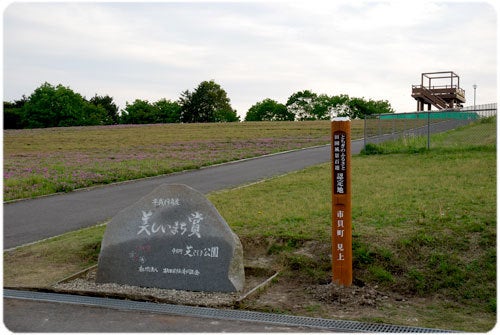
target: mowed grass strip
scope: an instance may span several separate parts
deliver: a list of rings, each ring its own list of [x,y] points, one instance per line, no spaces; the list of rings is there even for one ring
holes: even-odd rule
[[[417,155],[400,154],[385,156],[359,156],[353,158],[353,238],[355,275],[359,280],[378,284],[405,294],[417,295],[440,294],[462,303],[481,304],[485,310],[496,310],[496,151],[480,152],[443,153],[434,152]],[[222,214],[241,237],[266,236],[291,241],[319,240],[329,244],[331,225],[331,188],[330,165],[322,165],[247,188],[214,194],[210,197]]]
[[[69,191],[80,188],[165,174],[225,162],[283,151],[330,143],[330,121],[313,121],[311,122],[255,122],[231,123],[130,125],[13,130],[4,130],[4,197],[5,201]],[[359,137],[362,132],[362,121],[355,121],[352,125]]]
[[[354,277],[356,282],[378,287],[381,292],[397,293],[413,303],[414,310],[387,310],[387,317],[378,321],[390,323],[401,313],[410,318],[419,320],[420,326],[473,331],[488,331],[496,323],[496,148],[492,138],[483,145],[467,148],[455,145],[418,153],[400,153],[353,157],[353,233]],[[313,284],[327,281],[331,275],[328,255],[331,241],[331,165],[324,164],[248,186],[209,194],[209,198],[244,242],[245,248],[252,248],[252,241],[272,240],[268,253],[278,254],[288,280],[301,278]],[[103,227],[98,227],[62,236],[36,245],[21,248],[4,254],[4,286],[24,286],[48,284],[97,262]],[[298,255],[294,252],[309,242],[313,241],[323,246],[324,254]],[[489,124],[477,124],[447,134],[455,137],[488,129],[495,131]],[[44,272],[50,277],[44,281]]]

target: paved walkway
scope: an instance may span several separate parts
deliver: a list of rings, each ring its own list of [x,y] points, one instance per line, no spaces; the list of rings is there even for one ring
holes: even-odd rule
[[[98,187],[50,196],[4,204],[4,250],[83,228],[95,225],[111,218],[119,211],[129,206],[161,184],[166,183],[172,184],[177,183],[185,184],[203,193],[234,187],[287,173],[330,161],[330,145],[322,146],[276,154],[233,162],[185,172]],[[352,153],[359,153],[362,146],[362,141],[353,141]]]
[[[70,305],[62,303],[19,300],[15,299],[4,299],[4,324],[9,331],[26,333],[31,332],[66,332],[70,333],[77,332],[93,333],[100,332],[176,332],[181,333],[188,332],[192,333],[207,332],[262,332],[266,333],[275,332],[310,332],[333,331],[307,327],[278,325],[254,321],[222,320],[198,317],[161,314],[143,311],[135,311],[114,309],[103,307],[76,305]]]

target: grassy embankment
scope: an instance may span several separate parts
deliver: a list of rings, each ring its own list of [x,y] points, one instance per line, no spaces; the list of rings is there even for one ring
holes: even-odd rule
[[[309,121],[307,122],[255,122],[233,123],[129,125],[13,130],[4,130],[4,201],[13,200],[75,190],[81,188],[171,173],[246,158],[330,143],[330,121]],[[363,134],[363,120],[353,120],[352,125],[352,138],[361,138]],[[377,128],[388,131],[405,126],[387,123]]]
[[[4,201],[70,191],[79,188],[165,174],[188,169],[194,169],[209,165],[282,151],[329,143],[329,121],[318,122],[258,122],[206,124],[178,124],[130,125],[14,130],[4,130]]]
[[[416,152],[400,145],[384,145],[379,151],[384,155],[353,156],[353,235],[354,275],[356,282],[378,287],[379,291],[396,292],[415,304],[409,309],[386,308],[376,320],[357,317],[362,320],[404,324],[400,316],[417,319],[419,326],[472,331],[487,331],[496,323],[496,151],[495,120],[432,137],[434,150]],[[331,217],[330,164],[324,164],[246,187],[211,194],[210,199],[244,242],[245,248],[251,248],[253,243],[264,240],[269,243],[268,253],[276,255],[285,270],[279,281],[299,280],[307,285],[327,281],[331,274],[328,253],[330,242]],[[104,227],[96,227],[58,237],[41,243],[4,254],[5,286],[36,286],[47,285],[96,262]],[[307,255],[294,252],[309,241],[315,241],[324,246],[325,254]],[[318,307],[314,311],[315,316],[334,317]],[[485,134],[481,142],[471,140],[478,132]]]

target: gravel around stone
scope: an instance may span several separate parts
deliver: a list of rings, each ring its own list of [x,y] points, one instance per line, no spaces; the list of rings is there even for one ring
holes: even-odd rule
[[[100,296],[122,298],[134,300],[151,301],[166,303],[210,307],[228,307],[233,306],[250,291],[257,286],[265,281],[269,277],[263,275],[261,271],[247,271],[244,289],[240,292],[229,293],[215,292],[198,292],[168,289],[149,288],[110,283],[95,283],[96,268],[91,268],[77,278],[58,283],[53,286],[54,290],[59,292]]]

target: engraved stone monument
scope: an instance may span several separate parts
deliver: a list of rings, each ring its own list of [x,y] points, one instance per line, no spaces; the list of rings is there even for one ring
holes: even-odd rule
[[[107,226],[102,243],[99,257],[96,281],[100,283],[116,283],[136,286],[195,291],[229,292],[242,290],[244,285],[243,251],[239,238],[235,235],[216,209],[203,194],[185,185],[161,185],[136,203],[118,213]]]

